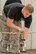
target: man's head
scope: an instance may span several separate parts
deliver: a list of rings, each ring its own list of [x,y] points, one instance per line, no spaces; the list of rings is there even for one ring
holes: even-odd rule
[[[31,15],[32,15],[33,11],[34,11],[34,7],[30,4],[26,5],[24,8],[23,6],[22,13],[26,19],[28,17]]]

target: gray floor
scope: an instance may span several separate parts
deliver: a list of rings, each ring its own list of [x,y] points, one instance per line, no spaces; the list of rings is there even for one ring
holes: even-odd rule
[[[36,54],[36,50],[28,50],[27,52],[19,53],[22,54]],[[11,53],[1,53],[0,51],[0,54],[13,54]]]
[[[36,54],[36,50],[29,50],[25,53],[20,53],[23,54]]]

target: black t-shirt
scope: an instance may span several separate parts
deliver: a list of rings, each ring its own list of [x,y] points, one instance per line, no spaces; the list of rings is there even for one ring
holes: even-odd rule
[[[16,7],[12,8],[11,8],[10,12],[7,13],[7,17],[11,18],[12,19],[17,20],[17,21],[21,19],[22,15],[21,10],[23,8],[18,7],[14,8]]]
[[[30,16],[27,18],[23,17],[22,13],[21,12],[21,11],[23,7],[18,7],[14,8],[11,8],[11,11],[6,15],[11,19],[13,19],[18,21],[21,20],[22,17],[25,22],[25,27],[29,28],[31,24],[32,20],[32,16]]]
[[[23,5],[19,3],[14,3],[12,4],[11,4],[7,6],[9,10],[10,11],[6,11],[9,13],[6,13],[7,17],[8,17],[12,19],[17,20],[17,21],[21,19],[21,17],[23,17],[22,13],[21,12],[21,11],[24,6],[25,5]]]
[[[32,20],[32,16],[30,16],[27,18],[25,18],[21,12],[21,11],[24,6],[25,5],[23,5],[19,3],[12,3],[14,4],[7,5],[4,9],[4,10],[6,17],[10,17],[8,18],[13,19],[17,21],[19,21],[22,17],[25,22],[25,27],[29,28],[31,24]],[[18,5],[17,6],[17,4],[18,4]],[[9,11],[8,12],[8,10],[9,10]]]
[[[12,19],[14,18],[14,20],[20,20],[22,15],[21,11],[24,6],[25,5],[23,5],[19,3],[14,3],[10,4],[6,6],[5,5],[4,12],[7,18],[8,17]]]
[[[22,3],[21,0],[7,0],[5,4],[6,5],[17,2],[20,3]]]

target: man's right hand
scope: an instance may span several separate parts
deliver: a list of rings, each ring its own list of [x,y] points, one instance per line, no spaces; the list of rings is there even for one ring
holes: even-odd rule
[[[19,30],[20,32],[24,32],[24,28],[20,28]]]

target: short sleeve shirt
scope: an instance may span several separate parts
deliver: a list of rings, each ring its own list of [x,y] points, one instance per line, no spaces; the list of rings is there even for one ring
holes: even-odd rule
[[[27,18],[23,17],[22,13],[21,12],[21,11],[24,6],[20,4],[17,5],[17,3],[13,5],[11,4],[6,7],[6,10],[8,6],[9,8],[9,12],[8,10],[7,17],[10,17],[8,18],[13,19],[17,21],[19,21],[22,17],[24,19],[25,23],[25,27],[29,28],[31,24],[32,20],[32,16],[31,15]]]

